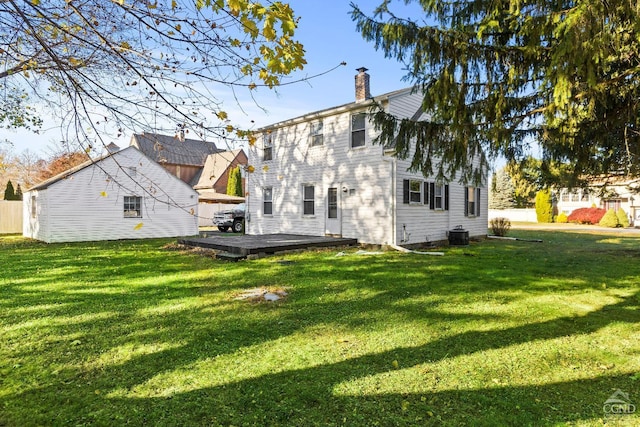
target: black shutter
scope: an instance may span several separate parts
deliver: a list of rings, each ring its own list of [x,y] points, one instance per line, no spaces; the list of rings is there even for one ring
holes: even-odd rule
[[[481,192],[480,188],[476,188],[476,216],[480,216],[481,212],[480,207],[480,200]]]
[[[429,186],[428,182],[423,182],[423,204],[428,205],[429,203]]]
[[[403,180],[403,203],[405,204],[409,204],[410,200],[409,191],[409,180],[405,180],[407,179]]]
[[[433,210],[435,209],[435,184],[436,183],[433,182],[429,183],[429,189],[430,187],[429,194],[430,198],[429,199],[430,209]]]
[[[468,207],[469,203],[469,187],[465,187],[464,190],[464,216],[469,216],[469,211]]]
[[[445,200],[445,204],[444,208],[445,210],[449,210],[449,185],[445,185],[445,195],[444,193]]]

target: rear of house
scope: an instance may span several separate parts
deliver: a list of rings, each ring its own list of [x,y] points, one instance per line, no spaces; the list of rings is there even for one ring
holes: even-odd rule
[[[249,149],[249,163],[255,171],[247,176],[248,195],[246,232],[250,234],[291,233],[307,235],[332,235],[358,239],[360,243],[409,245],[446,240],[449,229],[461,226],[472,236],[482,236],[487,234],[487,193],[485,188],[453,182],[439,182],[435,179],[407,171],[410,161],[398,159],[373,142],[376,132],[366,116],[373,102],[369,94],[367,69],[360,69],[356,79],[356,102],[310,114],[263,128],[260,140]],[[420,118],[421,114],[421,96],[405,89],[374,98],[388,111],[398,117]]]
[[[169,237],[194,235],[198,233],[197,217],[198,201],[197,193],[187,184],[174,176],[134,147],[127,148],[92,162],[88,162],[29,189],[24,195],[24,207],[23,236],[49,242],[89,241]]]

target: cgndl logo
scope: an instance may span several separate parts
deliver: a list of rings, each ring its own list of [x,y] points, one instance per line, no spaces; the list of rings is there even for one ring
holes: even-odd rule
[[[603,406],[603,409],[606,415],[627,415],[635,413],[636,407],[631,401],[628,394],[618,389],[606,400]]]

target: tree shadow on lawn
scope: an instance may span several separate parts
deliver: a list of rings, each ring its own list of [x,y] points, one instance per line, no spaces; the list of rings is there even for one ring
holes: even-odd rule
[[[629,373],[537,385],[510,386],[492,384],[479,389],[395,393],[355,392],[351,394],[335,391],[341,384],[375,375],[393,374],[393,361],[397,360],[400,368],[409,368],[437,361],[503,348],[519,344],[593,333],[612,324],[640,322],[638,315],[640,291],[620,301],[579,317],[568,317],[492,331],[468,331],[434,340],[423,345],[399,348],[306,368],[289,370],[208,387],[199,387],[158,397],[138,397],[136,388],[161,372],[170,371],[218,355],[216,348],[203,349],[203,344],[211,341],[210,331],[203,329],[184,345],[155,353],[136,356],[124,363],[76,373],[70,372],[62,374],[67,380],[0,399],[5,408],[14,408],[36,401],[29,419],[0,417],[0,423],[37,424],[87,423],[101,425],[124,421],[137,425],[148,423],[159,425],[257,424],[264,425],[374,425],[414,425],[418,418],[438,424],[506,425],[522,424],[522,420],[530,420],[531,425],[588,420],[594,421],[603,416],[602,405],[614,389],[633,390],[637,387]],[[274,318],[271,326],[260,330],[273,332],[233,343],[227,350],[273,340],[297,328],[293,326],[280,330]],[[109,390],[125,390],[130,397],[108,397]],[[312,308],[307,314],[319,322],[320,312]],[[166,390],[157,390],[161,396]]]

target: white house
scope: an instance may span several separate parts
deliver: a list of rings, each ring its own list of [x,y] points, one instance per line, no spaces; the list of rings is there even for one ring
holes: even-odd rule
[[[249,148],[249,166],[254,172],[247,175],[247,214],[246,230],[247,234],[292,233],[307,235],[332,235],[358,239],[361,243],[407,245],[446,240],[450,230],[460,227],[469,232],[470,237],[487,235],[487,185],[460,184],[458,179],[446,183],[408,171],[410,161],[399,159],[372,142],[376,134],[366,115],[374,100],[396,117],[422,117],[421,96],[408,89],[392,92],[372,99],[369,90],[369,76],[362,67],[356,77],[356,102],[312,113],[262,128],[258,142]]]
[[[631,225],[640,225],[640,181],[637,179],[612,175],[607,178],[597,179],[593,179],[586,188],[576,188],[572,189],[564,188],[558,189],[555,193],[558,212],[562,212],[568,215],[575,209],[596,206],[607,210],[612,209],[617,210],[621,208],[629,215]]]
[[[190,186],[173,175],[134,147],[130,146],[121,150],[82,164],[33,187],[24,193],[24,207],[23,236],[49,242],[89,241],[185,236],[198,235],[198,195]]]

